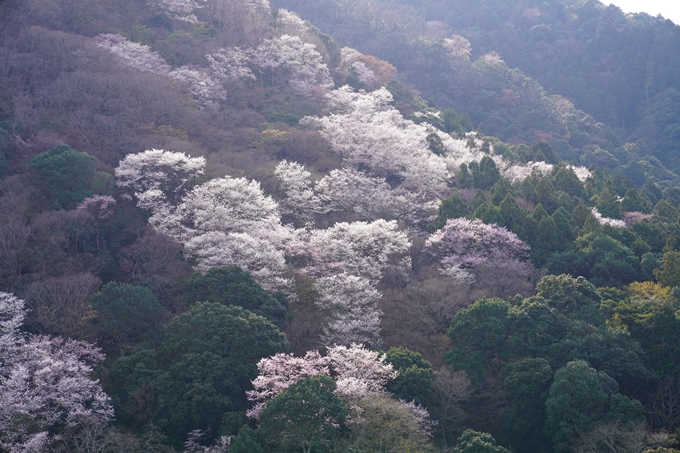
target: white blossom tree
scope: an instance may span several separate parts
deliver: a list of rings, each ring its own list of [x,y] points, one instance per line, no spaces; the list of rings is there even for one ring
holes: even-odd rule
[[[413,192],[401,187],[392,189],[383,178],[372,177],[351,168],[335,169],[318,181],[313,182],[304,167],[296,163],[283,161],[278,165],[275,173],[285,193],[285,197],[280,201],[285,213],[302,222],[310,221],[316,214],[327,214],[334,211],[351,212],[366,220],[387,219],[398,219],[413,225],[433,219],[439,204],[438,199],[425,196],[421,193]]]
[[[382,295],[368,279],[343,273],[342,274],[319,278],[315,286],[321,297],[315,302],[322,308],[331,310],[332,315],[322,334],[321,341],[325,344],[333,344],[337,343],[348,344],[354,343],[375,345],[380,343],[380,326],[382,311],[377,307]]]
[[[202,105],[208,105],[212,106],[214,102],[226,100],[227,93],[222,84],[214,78],[210,70],[206,68],[183,66],[168,72],[169,76],[184,83],[188,86],[192,96]]]
[[[198,3],[193,0],[153,0],[152,3],[157,7],[163,10],[168,17],[172,19],[186,21],[192,23],[199,22],[193,11],[201,7]]]
[[[314,44],[304,42],[300,37],[285,34],[279,37],[264,40],[262,44],[251,51],[251,62],[263,69],[270,71],[279,68],[287,72],[287,82],[295,94],[317,97],[327,93],[334,85],[328,68]]]
[[[22,335],[18,330],[25,316],[24,301],[8,293],[0,293],[0,375],[0,449],[14,453],[51,451],[57,442],[66,442],[71,435],[86,427],[104,427],[113,417],[113,410],[98,381],[91,379],[92,365],[103,361],[104,357],[98,349],[84,342],[32,335]]]
[[[608,225],[614,228],[624,228],[627,226],[625,221],[621,220],[604,217],[594,206],[591,210],[591,214],[593,215],[600,225]]]
[[[401,268],[410,265],[400,258],[409,250],[411,244],[405,232],[400,231],[396,221],[388,221],[380,219],[373,222],[336,223],[333,227],[323,230],[312,230],[302,233],[299,243],[291,247],[290,253],[307,259],[307,264],[302,270],[314,277],[327,277],[344,273],[366,278],[374,284],[381,279],[385,270],[389,267]]]
[[[384,178],[392,185],[401,185],[415,191],[431,192],[435,196],[446,189],[446,182],[450,176],[443,159],[429,150],[426,138],[429,132],[428,128],[405,119],[390,103],[393,99],[389,91],[383,88],[370,93],[355,92],[349,87],[343,87],[330,93],[327,98],[330,115],[319,118],[304,118],[303,124],[318,127],[321,134],[343,159],[343,166],[362,170],[371,176]]]
[[[287,252],[298,257],[303,263],[301,270],[316,279],[315,288],[320,295],[316,305],[331,310],[331,316],[322,338],[325,344],[348,344],[355,342],[379,344],[380,310],[376,307],[381,295],[375,286],[388,268],[401,269],[410,267],[409,258],[403,258],[411,244],[405,233],[399,230],[396,221],[377,220],[373,222],[338,223],[332,227],[324,230],[310,230],[301,233],[297,241],[291,241]]]
[[[115,171],[116,185],[122,188],[130,190],[136,197],[153,190],[160,192],[154,197],[172,201],[183,194],[186,184],[194,178],[204,173],[206,161],[203,157],[190,157],[183,153],[174,152],[157,149],[152,149],[139,153],[127,155],[119,164]]]
[[[338,385],[337,393],[347,398],[359,398],[371,394],[383,393],[388,382],[398,376],[398,372],[394,370],[392,365],[385,362],[385,356],[378,352],[367,349],[357,344],[352,344],[348,346],[337,345],[328,349],[328,360]]]
[[[259,183],[242,178],[218,178],[196,186],[187,192],[185,188],[187,183],[196,176],[203,173],[205,162],[204,158],[190,158],[183,154],[157,150],[151,150],[135,155],[128,155],[116,170],[119,186],[134,191],[138,206],[151,212],[149,223],[157,230],[172,237],[185,246],[185,252],[196,259],[198,270],[205,271],[213,267],[237,265],[250,272],[257,281],[267,290],[286,290],[290,285],[290,281],[280,276],[285,271],[285,249],[295,236],[295,230],[281,224],[277,203],[263,193]]]
[[[248,65],[250,61],[248,54],[239,47],[222,48],[216,53],[205,55],[208,61],[214,77],[222,80],[231,81],[242,79],[256,79]]]
[[[141,44],[131,41],[119,34],[101,34],[94,38],[97,45],[110,51],[121,64],[132,67],[143,72],[149,72],[157,74],[168,74],[172,69],[161,55],[151,50],[149,46]]]

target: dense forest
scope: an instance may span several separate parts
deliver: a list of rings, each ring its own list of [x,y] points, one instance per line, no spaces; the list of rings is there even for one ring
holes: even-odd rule
[[[680,445],[680,27],[660,17],[628,14],[594,0],[233,0],[0,0],[0,452],[371,453],[675,453]]]

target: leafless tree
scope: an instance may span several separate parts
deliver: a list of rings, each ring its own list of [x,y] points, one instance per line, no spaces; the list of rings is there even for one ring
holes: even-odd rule
[[[578,440],[572,449],[573,453],[639,453],[645,450],[647,446],[647,429],[645,423],[636,423],[630,424],[615,421],[599,424],[590,431],[579,436]]]
[[[442,277],[435,277],[408,286],[405,292],[410,304],[426,326],[431,334],[442,334],[446,332],[454,315],[461,309],[473,302],[476,296],[468,284],[456,281],[450,278]]]
[[[680,426],[680,384],[676,378],[664,378],[659,384],[655,393],[651,396],[648,411],[653,427],[672,431]]]
[[[167,305],[181,292],[179,282],[191,275],[192,271],[191,267],[183,258],[183,248],[179,243],[151,228],[147,228],[139,232],[139,237],[134,243],[122,249],[120,253],[120,269],[127,272],[132,283],[148,286],[154,292],[161,302]]]
[[[0,288],[5,291],[12,292],[19,281],[24,267],[28,264],[27,247],[33,231],[28,223],[28,219],[25,213],[30,193],[20,182],[19,177],[7,178],[0,183]]]
[[[435,375],[433,382],[432,392],[429,398],[429,406],[433,419],[438,421],[437,427],[437,431],[441,434],[445,447],[454,441],[456,435],[462,432],[462,422],[467,417],[467,413],[463,408],[463,404],[469,400],[472,394],[471,384],[465,371],[454,372],[445,367],[442,367]]]
[[[35,329],[48,334],[57,334],[76,339],[81,339],[88,323],[96,316],[89,302],[89,298],[101,285],[101,280],[92,274],[86,273],[49,278],[30,284],[24,295],[30,312],[28,321]]]

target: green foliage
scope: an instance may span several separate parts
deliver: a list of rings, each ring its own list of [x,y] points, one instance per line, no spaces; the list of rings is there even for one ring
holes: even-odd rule
[[[442,201],[438,209],[438,216],[432,223],[428,224],[427,229],[432,232],[442,228],[446,223],[447,220],[466,216],[469,212],[467,206],[458,196],[454,195],[443,200]]]
[[[484,156],[478,165],[474,165],[470,164],[474,187],[481,189],[490,189],[500,178],[500,173],[494,161],[489,156]]]
[[[541,141],[539,141],[532,146],[532,149],[536,154],[533,161],[543,161],[552,164],[557,164],[559,161],[559,159],[552,148],[549,144]]]
[[[534,192],[531,198],[531,200],[538,204],[541,204],[548,213],[552,213],[558,208],[557,197],[555,190],[549,178],[544,177],[537,182],[534,188]],[[537,217],[536,221],[541,221]]]
[[[458,115],[455,110],[451,108],[448,108],[441,112],[441,116],[444,122],[446,132],[450,133],[454,133],[459,137],[464,137],[467,132],[471,132],[473,128],[469,118],[467,115]]]
[[[121,357],[116,361],[109,374],[108,384],[106,390],[110,396],[119,421],[126,425],[138,428],[148,422],[154,407],[155,390],[151,384],[162,372],[159,366],[156,351],[149,349],[143,349],[131,355]]]
[[[588,322],[594,325],[601,325],[603,321],[598,314],[601,298],[595,286],[582,277],[575,278],[563,274],[558,276],[550,275],[543,278],[538,284],[536,288],[537,296],[542,297],[547,300],[551,307],[553,307],[568,318]]]
[[[438,156],[442,156],[446,153],[446,149],[441,139],[438,134],[434,132],[431,132],[427,135],[426,140],[429,148],[431,152]]]
[[[386,451],[398,453],[432,453],[436,451],[431,444],[428,434],[424,430],[419,420],[413,413],[410,408],[403,403],[386,395],[376,394],[378,395],[369,395],[361,399],[357,403],[361,411],[361,419],[350,425],[346,436],[350,445],[344,452],[369,452]]]
[[[334,393],[336,385],[334,380],[326,376],[317,376],[310,378],[305,378],[295,383],[281,393],[264,408],[260,415],[260,438],[265,439],[267,444],[285,449],[292,448],[301,448],[304,453],[308,453],[314,449],[324,450],[335,444],[348,413],[348,409],[342,400]]]
[[[538,357],[550,357],[550,347],[566,336],[568,323],[564,315],[549,306],[545,300],[539,297],[524,299],[519,305],[510,307],[505,323],[509,333],[507,342],[503,346],[504,358],[529,356]]]
[[[265,450],[263,446],[257,438],[256,433],[249,426],[244,426],[232,440],[229,450],[230,453],[265,453]]]
[[[616,193],[608,186],[605,187],[597,198],[596,207],[602,216],[615,219],[620,219],[622,214],[621,203],[618,201]]]
[[[618,384],[605,373],[599,373],[582,360],[575,360],[556,371],[546,402],[546,417],[545,432],[556,451],[564,451],[577,434],[590,430],[596,422],[604,418],[609,409],[609,398],[618,390]]]
[[[434,372],[430,363],[424,359],[420,353],[415,352],[403,347],[391,347],[386,354],[386,362],[391,363],[399,375],[388,383],[387,390],[400,399],[408,402],[413,401],[423,406],[432,390],[432,383]]]
[[[662,199],[655,206],[652,213],[657,220],[661,222],[672,223],[676,221],[678,217],[678,212],[673,206],[673,205],[666,200]]]
[[[76,151],[66,145],[59,145],[49,151],[39,154],[32,160],[30,165],[36,172],[38,179],[43,182],[53,201],[56,209],[70,209],[85,198],[91,195],[90,184],[95,180],[97,159],[89,154]]]
[[[678,314],[680,304],[676,298],[671,295],[670,288],[649,282],[632,284],[628,289],[629,297],[614,306],[614,322],[623,324],[627,329],[634,340],[638,341],[649,356],[649,361],[653,369],[662,376],[673,376],[680,372],[680,363],[677,358],[680,353],[678,349],[680,342],[680,318]]]
[[[528,358],[507,365],[503,371],[507,376],[503,382],[506,388],[511,394],[513,398],[512,406],[505,416],[504,429],[504,437],[514,450],[523,453],[549,450],[549,443],[543,431],[546,415],[545,403],[554,373],[547,360],[540,358]]]
[[[489,198],[492,203],[498,207],[508,194],[512,194],[513,189],[509,181],[505,178],[501,178],[490,188]]]
[[[188,353],[182,355],[151,383],[156,390],[157,400],[154,420],[157,426],[161,429],[175,442],[181,441],[187,433],[195,429],[200,429],[208,433],[210,440],[217,436],[224,413],[231,410],[239,409],[238,399],[245,388],[237,383],[239,372],[246,364],[224,358],[211,352],[206,351],[199,353]]]
[[[287,315],[288,302],[284,294],[278,293],[271,295],[265,292],[249,273],[236,266],[230,266],[226,268],[211,268],[204,274],[197,272],[185,281],[185,299],[187,303],[204,302],[211,302],[239,306],[268,319],[276,325],[281,326],[285,320]]]
[[[545,216],[539,221],[531,253],[532,260],[538,267],[545,265],[549,257],[555,252],[564,248],[564,243],[558,232],[556,223],[551,216]]]
[[[627,191],[621,203],[622,210],[626,212],[636,211],[639,212],[647,213],[651,212],[651,202],[647,199],[635,188],[631,188],[627,190]]]
[[[680,252],[672,251],[668,251],[663,254],[663,258],[661,264],[661,268],[653,270],[653,272],[658,282],[665,286],[672,287],[676,287],[680,286]]]
[[[151,338],[158,328],[159,316],[163,308],[149,288],[140,286],[110,282],[103,287],[100,292],[91,296],[91,304],[97,312],[101,327],[106,332],[113,337],[120,348],[124,351],[132,343]]]
[[[509,451],[503,447],[498,445],[495,439],[489,434],[466,429],[458,439],[456,447],[453,449],[453,453],[506,453]]]
[[[615,286],[620,287],[638,279],[640,272],[640,263],[634,253],[626,246],[601,231],[596,231],[576,238],[577,251],[558,253],[550,257],[546,265],[552,273],[557,274],[568,273],[572,275],[581,275],[586,277],[597,286]]]
[[[472,175],[469,169],[467,164],[464,163],[459,166],[458,182],[457,180],[458,187],[463,188],[469,188],[473,186],[474,180]]]
[[[573,197],[583,197],[584,195],[583,185],[573,170],[562,167],[560,167],[554,174],[552,178],[553,185],[557,190],[561,190]]]
[[[194,305],[189,311],[178,316],[164,329],[165,336],[159,350],[166,371],[152,383],[157,390],[158,403],[155,419],[157,425],[162,428],[173,441],[179,442],[186,433],[197,428],[208,432],[213,439],[218,433],[224,412],[242,410],[245,403],[245,390],[250,387],[250,381],[258,375],[256,364],[261,358],[285,351],[290,347],[284,335],[271,322],[240,307],[206,302]]]
[[[90,189],[91,189],[93,193],[103,195],[113,195],[115,187],[115,181],[114,177],[110,174],[105,172],[97,171],[90,185]]]
[[[447,333],[453,344],[452,349],[447,353],[446,362],[457,370],[467,370],[472,381],[480,380],[486,369],[486,365],[499,355],[501,348],[505,342],[508,333],[505,321],[509,308],[509,304],[501,299],[491,299],[481,298],[469,307],[461,310],[456,314]]]

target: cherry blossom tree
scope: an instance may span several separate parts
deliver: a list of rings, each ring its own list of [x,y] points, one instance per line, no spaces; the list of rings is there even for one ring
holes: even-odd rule
[[[354,343],[375,345],[380,343],[380,324],[382,313],[377,306],[382,295],[368,279],[346,274],[340,274],[318,279],[315,287],[320,294],[317,305],[331,311],[332,315],[324,329],[321,340],[325,344],[349,344]]]
[[[501,266],[505,265],[510,266],[527,261],[530,248],[513,233],[494,224],[485,224],[477,219],[471,221],[463,218],[449,219],[443,228],[430,236],[425,244],[428,251],[438,259],[443,266],[442,273],[461,280],[470,280],[469,270],[482,263],[493,262]]]
[[[386,363],[384,354],[367,349],[356,343],[349,346],[334,346],[328,349],[327,356],[338,386],[337,393],[346,398],[357,398],[372,394],[377,394],[385,392],[385,385],[391,380],[397,377],[398,373],[393,368],[392,364]]]
[[[95,38],[96,44],[110,51],[121,64],[134,68],[140,71],[164,75],[181,82],[187,85],[192,96],[202,105],[210,105],[226,99],[227,93],[219,79],[223,78],[229,80],[231,76],[249,78],[248,68],[243,66],[242,52],[230,51],[219,52],[209,58],[210,68],[184,66],[174,69],[166,62],[162,56],[145,45],[133,42],[120,35],[114,34],[102,34]],[[173,2],[178,0],[167,0]]]
[[[286,195],[281,201],[283,212],[297,220],[303,222],[313,219],[315,214],[327,214],[334,211],[354,213],[366,220],[387,219],[397,219],[413,224],[433,220],[440,201],[400,187],[392,189],[384,179],[371,177],[353,169],[339,169],[333,170],[316,183],[311,180],[310,173],[297,163],[283,161],[278,165],[275,173]]]
[[[84,342],[32,335],[23,335],[18,331],[25,314],[24,301],[8,293],[0,293],[0,400],[0,449],[11,452],[37,452],[50,451],[57,442],[67,442],[69,437],[85,427],[103,427],[113,418],[113,410],[98,381],[91,379],[92,365],[102,362],[105,356],[96,348]]]
[[[320,133],[343,159],[343,166],[356,169],[362,169],[370,176],[385,178],[394,185],[398,184],[416,191],[432,192],[435,196],[446,189],[445,184],[450,176],[443,159],[435,155],[429,150],[426,138],[429,132],[427,127],[404,119],[398,111],[390,105],[393,99],[389,91],[383,88],[370,93],[355,92],[348,86],[332,91],[328,96],[328,107],[330,115],[319,118],[305,118],[302,123],[319,128]]]
[[[624,228],[627,226],[625,220],[619,220],[606,217],[603,217],[601,213],[594,206],[591,210],[591,214],[593,215],[600,225],[608,225],[615,228]]]
[[[325,328],[322,340],[325,344],[348,344],[355,342],[370,344],[379,344],[379,330],[381,311],[376,307],[381,295],[375,286],[388,268],[402,269],[410,267],[410,259],[401,257],[407,252],[411,245],[405,233],[399,230],[396,221],[386,221],[381,219],[371,223],[362,222],[346,223],[339,223],[325,230],[310,230],[301,233],[297,241],[292,241],[288,250],[292,255],[296,255],[305,263],[300,270],[317,279],[315,288],[320,295],[316,304],[331,311],[329,323]]]
[[[138,206],[151,212],[149,223],[157,230],[173,238],[185,246],[185,252],[197,260],[197,267],[201,272],[219,266],[237,265],[250,272],[265,289],[271,291],[288,289],[291,282],[281,276],[285,269],[285,249],[295,236],[295,232],[292,228],[282,225],[277,203],[263,193],[259,183],[242,178],[218,178],[196,186],[187,192],[183,189],[189,181],[203,172],[206,161],[202,158],[190,158],[182,153],[175,153],[159,150],[151,150],[140,154],[127,156],[116,170],[119,186],[133,190],[137,199]]]
[[[284,34],[295,36],[303,36],[307,31],[307,27],[302,19],[295,13],[285,9],[279,9],[276,17],[277,21],[277,25],[281,28]]]
[[[190,157],[183,153],[174,152],[157,149],[152,149],[140,153],[127,155],[119,164],[115,170],[116,182],[117,186],[131,191],[137,197],[152,190],[159,191],[155,197],[172,201],[183,194],[185,185],[194,178],[204,173],[206,161],[203,157]]]
[[[204,272],[214,267],[227,267],[231,265],[237,265],[246,271],[250,272],[254,279],[267,291],[288,290],[291,284],[291,280],[281,277],[286,267],[283,249],[278,249],[269,241],[251,235],[247,233],[236,233],[208,232],[188,240],[185,244],[186,252],[197,259],[197,270]]]
[[[373,222],[336,223],[333,227],[323,230],[312,230],[301,233],[300,241],[289,249],[290,253],[307,259],[307,265],[301,270],[314,277],[326,277],[343,273],[363,277],[374,283],[381,279],[385,270],[390,267],[401,268],[410,265],[399,258],[410,249],[411,244],[405,232],[400,231],[396,221],[388,221],[380,219]]]
[[[300,37],[285,34],[277,38],[264,40],[262,44],[251,52],[251,61],[256,65],[264,69],[282,68],[289,73],[288,83],[295,94],[318,97],[328,92],[334,85],[328,68],[314,44],[304,42]]]
[[[163,10],[168,17],[172,19],[186,21],[192,23],[198,22],[198,20],[193,12],[197,9],[201,7],[198,3],[193,0],[153,0],[152,3],[157,7]]]
[[[130,41],[121,35],[117,34],[101,34],[94,38],[97,45],[110,51],[121,64],[132,67],[143,72],[149,72],[157,74],[168,74],[172,69],[161,55],[151,50],[149,46]]]
[[[217,53],[205,55],[212,71],[213,77],[223,80],[232,81],[242,79],[255,79],[253,72],[248,66],[250,60],[248,55],[245,51],[238,47],[222,48]]]
[[[197,67],[182,66],[169,72],[168,75],[177,80],[184,82],[188,87],[193,97],[202,105],[212,105],[214,102],[226,100],[227,93],[222,84],[213,77],[211,71],[205,68]]]
[[[268,358],[261,359],[258,363],[259,376],[251,382],[255,390],[247,391],[248,401],[255,401],[256,405],[248,411],[247,415],[252,418],[256,418],[266,404],[266,401],[270,400],[294,383],[301,379],[318,375],[329,375],[328,359],[320,355],[318,351],[313,350],[306,353],[304,357],[296,357],[292,354],[280,353]]]
[[[311,178],[311,173],[305,170],[303,166],[297,163],[284,160],[276,166],[275,173],[286,196],[281,204],[281,208],[282,214],[291,216],[304,222],[311,220],[315,213],[322,213],[321,201],[315,192]]]
[[[321,375],[331,376],[336,380],[337,386],[336,393],[347,401],[354,401],[368,395],[385,393],[385,384],[399,375],[390,364],[385,362],[384,354],[367,349],[357,343],[349,346],[335,346],[328,348],[326,357],[321,356],[318,351],[309,351],[302,357],[296,357],[292,354],[277,354],[268,358],[261,359],[258,364],[259,376],[252,382],[254,390],[247,392],[248,399],[257,403],[248,413],[249,417],[256,418],[268,402],[300,379]]]

